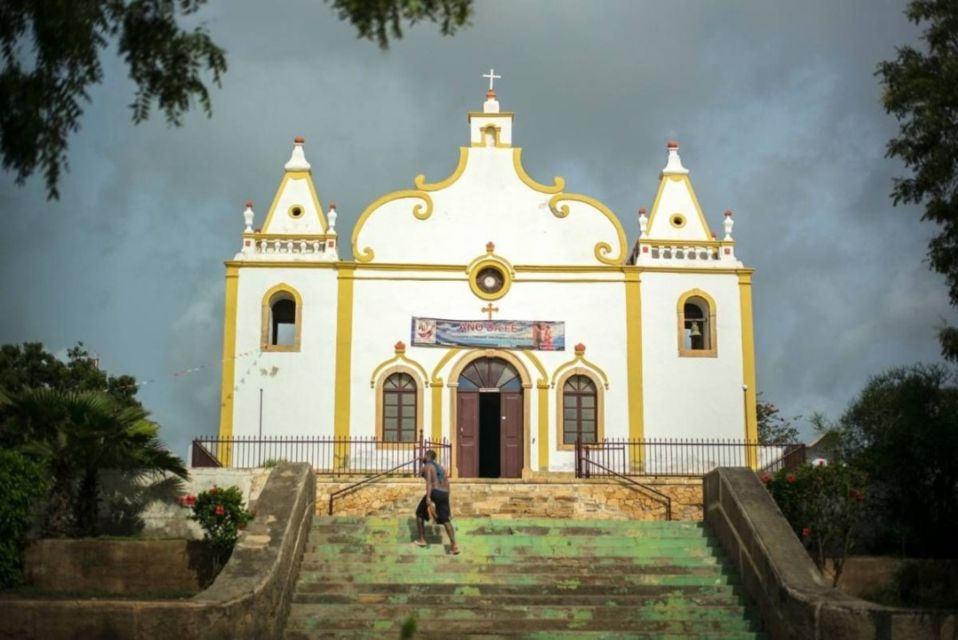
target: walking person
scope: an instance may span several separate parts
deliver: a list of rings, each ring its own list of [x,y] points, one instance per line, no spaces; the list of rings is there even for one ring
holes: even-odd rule
[[[431,449],[426,451],[422,461],[423,465],[421,474],[425,480],[425,493],[416,510],[417,525],[419,537],[414,543],[418,546],[424,547],[428,545],[425,539],[425,521],[432,516],[436,523],[443,525],[450,541],[450,553],[457,555],[460,551],[456,543],[454,529],[451,522],[450,495],[449,479],[446,472],[441,465],[436,462],[437,453]]]

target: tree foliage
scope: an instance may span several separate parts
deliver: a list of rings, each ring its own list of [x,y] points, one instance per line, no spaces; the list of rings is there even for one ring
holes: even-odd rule
[[[797,443],[799,439],[799,433],[792,421],[797,418],[789,419],[782,416],[778,407],[774,403],[762,400],[759,392],[759,398],[756,404],[758,440],[763,445],[780,445]]]
[[[898,47],[896,60],[881,62],[876,72],[883,84],[883,106],[899,123],[899,135],[887,143],[887,156],[901,159],[912,173],[908,176],[895,180],[892,195],[894,203],[925,204],[922,219],[936,223],[941,231],[930,241],[928,255],[931,268],[945,276],[952,305],[958,305],[958,3],[953,0],[912,0],[904,13],[912,23],[925,25],[923,50],[910,46]],[[953,360],[958,359],[958,329],[944,326],[939,334],[944,356]]]
[[[18,452],[0,449],[0,589],[19,585],[23,582],[22,565],[22,552],[25,547],[30,526],[35,502],[44,492],[47,478],[41,465]]]
[[[795,469],[784,469],[772,476],[763,476],[763,480],[784,515],[809,552],[821,572],[826,568],[826,560],[833,560],[833,586],[838,584],[846,558],[856,541],[864,497],[864,473],[847,465],[812,465],[804,464]]]
[[[953,372],[941,366],[916,365],[911,367],[893,369],[871,379],[837,423],[841,461],[868,474],[869,502],[874,501],[876,512],[873,520],[879,529],[875,544],[882,550],[913,556],[954,557],[954,534],[958,529],[958,389]]]
[[[155,107],[162,111],[168,124],[178,126],[184,114],[197,102],[208,116],[212,114],[209,83],[219,87],[227,66],[225,51],[212,40],[205,26],[184,26],[208,0],[73,0],[65,3],[48,0],[6,0],[0,4],[0,150],[4,169],[14,172],[19,185],[38,170],[44,174],[49,198],[57,198],[60,175],[68,166],[68,139],[77,130],[92,87],[103,80],[102,51],[115,44],[136,88],[131,106],[133,123],[145,121]],[[473,0],[327,0],[340,18],[352,22],[361,37],[376,41],[385,49],[390,38],[402,38],[402,23],[437,22],[443,34],[451,34],[467,23]]]

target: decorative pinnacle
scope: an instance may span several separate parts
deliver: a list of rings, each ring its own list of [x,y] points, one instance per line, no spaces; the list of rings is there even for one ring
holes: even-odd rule
[[[733,213],[730,209],[726,209],[724,212],[724,217],[729,218],[733,217]]]
[[[404,353],[406,349],[406,345],[403,341],[399,341],[394,345],[395,353],[398,355]]]
[[[646,215],[647,213],[647,209],[644,207],[640,207],[638,210],[639,215]]]
[[[329,208],[332,210],[336,210],[337,206],[335,202],[331,202]]]
[[[297,144],[304,144],[306,139],[302,136],[298,136],[294,138],[294,143]]]
[[[679,147],[679,144],[677,140],[671,139],[667,142],[667,149],[672,150],[672,149],[676,149],[676,151]]]
[[[487,253],[493,253],[495,249],[495,245],[492,241],[488,241],[486,245],[486,249]]]
[[[487,90],[486,97],[488,99],[496,99],[497,97],[495,90],[491,89]]]
[[[668,159],[666,167],[662,171],[662,175],[686,175],[690,172],[683,166],[678,153],[679,145],[677,141],[673,139],[668,141],[667,145],[668,153]]]
[[[304,147],[305,139],[301,136],[297,136],[294,140],[294,147],[289,160],[284,167],[286,171],[310,171],[311,165],[306,159],[304,152]]]
[[[586,346],[582,343],[581,342],[577,344],[576,344],[574,348],[576,356],[577,355],[584,355],[584,354],[586,350]]]
[[[251,200],[246,200],[245,203],[244,202],[246,208],[252,208],[253,206],[253,201]]]

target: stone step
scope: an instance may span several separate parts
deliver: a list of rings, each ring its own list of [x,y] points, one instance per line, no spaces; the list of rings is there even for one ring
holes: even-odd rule
[[[493,632],[487,631],[457,632],[455,640],[502,640],[520,638],[527,640],[703,640],[703,635],[699,633],[670,633],[666,634],[638,632],[630,630],[622,632],[602,631],[585,631],[581,630],[566,632],[554,630],[542,632],[533,632],[521,631],[511,634],[504,630]],[[291,630],[286,632],[285,640],[314,640],[318,639],[341,640],[353,640],[370,638],[365,631],[338,630],[310,631]],[[760,632],[711,632],[706,636],[708,640],[769,640],[767,634]],[[449,632],[431,630],[433,631],[417,631],[413,637],[417,640],[449,640]],[[389,637],[396,637],[399,631],[394,631]]]
[[[492,529],[526,527],[558,528],[583,531],[594,530],[614,531],[627,530],[658,531],[694,531],[703,532],[708,531],[702,522],[681,521],[594,520],[560,520],[544,518],[521,518],[509,519],[487,518],[454,518],[453,522],[457,527],[482,527]],[[409,523],[415,524],[415,518],[410,515],[406,517],[400,516],[383,517],[373,516],[367,518],[334,516],[316,517],[313,522],[314,531],[327,532],[342,529],[369,529],[386,528]]]
[[[560,609],[538,616],[532,616],[509,612],[442,610],[442,617],[417,617],[417,627],[422,633],[443,631],[449,634],[474,633],[508,628],[511,633],[525,633],[552,631],[626,631],[638,627],[645,633],[670,634],[685,634],[696,633],[709,638],[714,632],[737,633],[757,631],[756,625],[750,620],[723,617],[703,620],[651,620],[639,617],[625,616],[614,610],[596,609],[603,614],[601,618],[593,618],[593,611],[580,608],[573,610]],[[395,618],[384,617],[390,614],[372,615],[366,618],[347,617],[326,610],[326,605],[303,605],[293,604],[287,625],[287,631],[315,631],[344,630],[373,632],[380,637],[398,632],[404,622],[415,610],[396,610],[391,613]],[[449,617],[453,613],[464,617]],[[347,616],[356,612],[344,612]]]
[[[435,562],[429,559],[416,559],[405,562],[396,560],[389,565],[361,560],[353,561],[331,558],[320,562],[304,561],[300,572],[313,574],[326,573],[333,575],[339,572],[353,574],[385,572],[384,566],[394,566],[393,571],[416,574],[426,572],[471,575],[485,573],[502,575],[513,574],[533,574],[548,580],[556,577],[605,576],[611,581],[627,575],[696,575],[707,576],[730,575],[735,572],[729,566],[722,564],[687,563],[679,566],[670,558],[663,558],[656,562],[637,563],[628,558],[617,564],[590,565],[586,561],[574,566],[566,563],[549,561],[541,562],[482,562],[468,563],[451,561]]]
[[[339,588],[334,592],[311,593],[307,591],[298,591],[292,601],[299,604],[331,604],[369,606],[382,605],[399,605],[414,607],[466,606],[470,607],[499,608],[507,605],[522,606],[544,606],[555,607],[576,606],[639,607],[659,604],[667,598],[681,598],[688,606],[701,607],[731,607],[740,608],[746,605],[745,599],[731,592],[693,593],[683,595],[672,588],[664,598],[662,593],[646,594],[638,593],[610,594],[607,588],[596,589],[597,593],[563,590],[557,594],[545,593],[537,586],[522,594],[513,593],[485,595],[450,594],[446,592],[439,594],[407,594],[395,593],[395,586],[391,585],[391,591],[383,593],[368,593],[361,589],[354,593]]]
[[[391,555],[384,553],[368,554],[311,554],[304,556],[302,568],[311,572],[347,570],[355,568],[365,568],[371,565],[381,566],[388,562],[409,571],[426,570],[443,570],[447,567],[490,566],[514,567],[518,571],[534,570],[545,567],[547,572],[588,570],[593,573],[633,572],[640,571],[660,572],[664,568],[675,568],[679,573],[691,568],[701,568],[711,570],[730,569],[731,565],[713,556],[696,557],[692,555],[586,557],[574,556],[542,558],[533,556],[495,555],[476,555],[471,548],[456,557],[445,550],[429,552]]]
[[[510,555],[534,561],[553,558],[586,558],[590,557],[611,558],[670,558],[674,557],[703,558],[716,557],[716,551],[705,545],[629,545],[625,544],[593,545],[578,545],[554,544],[550,541],[531,541],[525,540],[484,544],[470,540],[456,540],[462,552],[461,560],[494,556]],[[341,557],[392,558],[398,555],[409,555],[409,549],[419,549],[424,557],[441,557],[448,554],[449,546],[445,543],[430,543],[429,548],[420,548],[408,541],[401,543],[367,544],[362,543],[321,545],[304,553],[304,560],[320,560],[331,557]]]
[[[544,597],[591,596],[607,595],[611,597],[626,596],[645,597],[663,600],[675,597],[681,597],[689,600],[718,597],[741,600],[743,596],[740,585],[686,585],[626,584],[598,581],[573,584],[568,582],[517,584],[493,583],[482,584],[470,583],[451,584],[433,583],[407,584],[398,589],[396,584],[389,582],[345,583],[323,580],[314,582],[302,581],[296,587],[296,594],[342,594],[430,596],[518,597],[540,595]]]
[[[397,572],[375,571],[330,577],[326,574],[303,572],[300,577],[300,583],[304,586],[314,581],[330,582],[345,585],[378,582],[387,576],[396,585],[432,584],[460,585],[465,584],[510,584],[523,585],[542,584],[542,575],[527,573],[500,573],[485,571],[478,571],[447,573],[428,573],[414,574]],[[673,575],[624,574],[615,577],[615,581],[627,585],[700,586],[735,585],[741,583],[738,575],[717,575],[711,576]],[[554,580],[555,584],[573,586],[584,584],[608,585],[611,581],[607,576],[585,575]]]

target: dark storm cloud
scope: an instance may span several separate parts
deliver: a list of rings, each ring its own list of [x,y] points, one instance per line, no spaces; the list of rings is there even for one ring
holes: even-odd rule
[[[636,208],[652,203],[668,137],[676,137],[709,220],[716,229],[726,206],[736,211],[737,254],[756,269],[754,299],[760,388],[788,414],[839,411],[870,375],[888,366],[938,358],[934,332],[941,318],[952,318],[941,279],[927,271],[923,253],[932,228],[919,223],[915,209],[893,209],[886,194],[902,168],[882,157],[896,124],[881,111],[875,65],[918,34],[901,14],[903,3],[862,0],[838,3],[696,2],[478,2],[472,28],[446,39],[424,24],[413,28],[386,53],[357,38],[323,4],[304,0],[281,6],[250,2],[213,2],[202,17],[228,53],[230,69],[214,98],[214,117],[191,114],[182,129],[167,129],[159,118],[134,128],[127,107],[133,93],[119,61],[107,60],[107,83],[94,91],[80,133],[73,138],[61,202],[47,203],[38,180],[18,189],[6,175],[0,183],[0,204],[7,216],[0,242],[0,290],[8,304],[0,322],[0,341],[41,340],[55,350],[81,339],[101,355],[108,369],[155,380],[140,393],[180,453],[192,435],[217,430],[224,261],[236,251],[242,226],[241,203],[251,197],[261,222],[295,135],[304,135],[321,199],[339,204],[339,229],[345,238],[362,209],[382,193],[410,186],[416,173],[437,181],[451,172],[466,135],[465,112],[480,107],[485,87],[480,74],[493,65],[504,77],[497,85],[503,108],[516,111],[515,137],[530,175],[544,181],[563,174],[570,190],[596,196],[618,213],[633,240]],[[171,371],[206,365],[191,376],[171,377]]]

